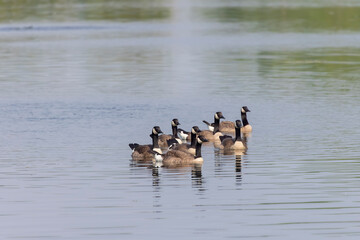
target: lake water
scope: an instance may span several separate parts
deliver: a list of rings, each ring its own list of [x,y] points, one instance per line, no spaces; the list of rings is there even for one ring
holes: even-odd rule
[[[0,207],[0,239],[277,239],[358,239],[360,235],[360,81],[360,5],[358,1],[260,1],[219,1],[97,1],[86,2],[39,1],[35,4],[28,1],[0,1]],[[154,125],[159,125],[165,133],[170,133],[170,119],[178,118],[182,128],[189,130],[194,124],[206,130],[202,120],[212,120],[215,111],[222,111],[227,120],[233,121],[240,118],[240,107],[247,104],[251,112],[247,115],[254,132],[247,139],[248,149],[245,155],[222,155],[210,145],[203,146],[204,163],[201,167],[167,168],[154,169],[149,165],[131,161],[129,142],[150,143],[149,133]]]

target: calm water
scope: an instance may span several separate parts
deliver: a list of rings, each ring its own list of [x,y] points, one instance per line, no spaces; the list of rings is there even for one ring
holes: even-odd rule
[[[358,239],[360,235],[360,126],[359,115],[360,82],[360,5],[358,1],[219,1],[92,1],[87,2],[39,1],[35,4],[28,1],[0,1],[0,207],[0,235],[2,239],[205,239],[241,238],[246,239],[331,239]],[[240,119],[240,108],[246,104],[252,112],[247,115],[255,131],[247,139],[249,148],[245,155],[223,155],[210,146],[203,146],[204,165],[200,168],[154,169],[147,165],[131,161],[128,142],[149,143],[151,127],[159,124],[164,132],[170,132],[170,119],[178,117],[182,128],[189,129],[194,125],[206,129],[201,120],[211,120],[215,111],[222,111],[227,120]]]

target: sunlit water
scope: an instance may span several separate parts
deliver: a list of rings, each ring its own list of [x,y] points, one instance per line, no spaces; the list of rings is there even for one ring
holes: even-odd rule
[[[0,235],[2,239],[208,239],[238,238],[299,239],[306,237],[313,239],[343,238],[356,240],[360,235],[360,185],[359,114],[360,38],[357,2],[316,1],[252,1],[193,1],[158,1],[154,2],[110,1],[106,5],[91,1],[86,4],[50,4],[46,2],[33,6],[2,3],[0,34],[0,170],[0,221]],[[202,120],[212,120],[215,111],[222,111],[227,120],[240,119],[240,108],[246,104],[251,111],[247,116],[255,131],[247,139],[248,149],[245,155],[224,155],[209,145],[203,147],[204,163],[201,168],[154,169],[150,165],[131,161],[129,142],[150,143],[149,133],[154,125],[159,125],[165,133],[170,133],[170,119],[178,117],[182,128],[189,130],[194,124],[205,130]]]

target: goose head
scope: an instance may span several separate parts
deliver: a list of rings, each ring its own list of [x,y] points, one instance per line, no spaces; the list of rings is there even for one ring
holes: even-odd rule
[[[202,136],[198,136],[197,141],[197,143],[202,144],[204,142],[209,142],[206,138]]]
[[[242,122],[240,120],[236,120],[235,123],[235,128],[241,128],[242,126]]]
[[[243,106],[241,109],[242,114],[243,113],[250,112],[250,111],[247,106]]]
[[[179,119],[174,118],[171,122],[172,127],[173,126],[176,126],[181,125],[178,120]]]
[[[152,130],[152,133],[157,135],[161,133],[163,133],[160,128],[159,126],[154,126]]]
[[[193,126],[191,130],[191,131],[193,134],[197,134],[197,133],[201,132],[201,131],[198,126]]]
[[[217,119],[225,119],[225,118],[222,113],[223,112],[216,112],[214,116],[216,120]]]

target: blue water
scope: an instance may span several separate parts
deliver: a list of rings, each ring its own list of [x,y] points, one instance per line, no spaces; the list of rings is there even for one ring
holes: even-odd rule
[[[144,12],[131,18],[103,20],[73,19],[70,10],[62,12],[69,20],[33,18],[1,22],[0,27],[0,144],[0,203],[1,239],[181,239],[188,238],[205,239],[248,238],[287,239],[327,239],[331,238],[358,239],[360,206],[358,186],[360,165],[359,110],[359,31],[333,31],[326,28],[322,31],[302,32],[293,24],[284,32],[263,30],[270,23],[259,20],[234,22],[215,15],[204,15],[210,5],[213,9],[239,5],[233,1],[211,1],[211,5],[186,1],[181,3],[161,1],[155,7],[166,12],[159,17],[145,4],[136,6]],[[170,119],[178,118],[182,128],[189,130],[194,124],[205,130],[202,120],[212,120],[215,111],[222,111],[226,119],[232,121],[240,118],[240,107],[247,104],[251,112],[247,115],[254,131],[247,139],[248,149],[244,155],[225,155],[215,150],[211,144],[203,146],[204,163],[201,167],[165,168],[153,169],[151,165],[132,161],[128,142],[150,143],[151,128],[158,124],[165,133],[170,133]],[[291,1],[296,10],[304,5],[312,8],[329,6],[316,3]],[[246,2],[239,7],[257,12],[261,8]],[[126,1],[122,4],[113,1],[114,9],[133,5]],[[83,9],[97,9],[92,2]],[[45,3],[43,12],[46,16],[50,8]],[[282,2],[274,2],[274,8],[281,6]]]

